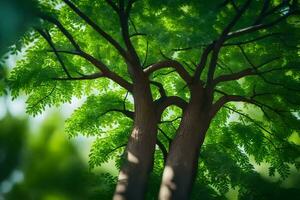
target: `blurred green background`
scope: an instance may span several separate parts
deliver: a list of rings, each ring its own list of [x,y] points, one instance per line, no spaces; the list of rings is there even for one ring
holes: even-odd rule
[[[103,173],[105,168],[98,169],[93,173],[89,171],[87,164],[87,157],[86,153],[88,149],[88,142],[81,138],[77,141],[68,139],[63,131],[63,124],[64,120],[62,116],[59,112],[53,112],[48,113],[45,119],[39,120],[32,118],[28,118],[19,113],[16,117],[8,111],[0,118],[0,199],[15,200],[72,200],[97,199],[101,198],[110,199],[106,196],[111,194],[107,190],[112,191],[112,186],[102,183],[108,175]],[[3,108],[3,96],[1,106]],[[3,114],[3,109],[1,109],[1,114]]]

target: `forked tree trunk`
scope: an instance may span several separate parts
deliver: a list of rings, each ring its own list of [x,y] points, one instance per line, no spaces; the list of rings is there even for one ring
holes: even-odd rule
[[[203,105],[201,100],[202,96],[197,94],[196,96],[192,97],[191,101],[187,107],[184,113],[183,118],[173,142],[172,143],[163,174],[159,195],[159,200],[184,200],[188,199],[190,194],[195,175],[197,171],[199,151],[202,144],[204,140],[205,134],[208,128],[209,120],[207,112],[203,110]]]
[[[153,166],[153,160],[155,148],[156,141],[157,127],[158,121],[155,110],[154,104],[151,96],[150,89],[147,85],[142,87],[142,84],[136,84],[134,91],[135,114],[134,121],[134,127],[128,142],[126,149],[124,161],[119,174],[118,181],[115,193],[113,199],[116,200],[143,200],[146,192],[148,176]]]

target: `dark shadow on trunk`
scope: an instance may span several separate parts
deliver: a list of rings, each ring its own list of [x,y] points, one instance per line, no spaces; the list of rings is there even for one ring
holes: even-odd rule
[[[158,126],[158,119],[155,106],[152,100],[149,85],[144,86],[141,84],[135,84],[137,85],[134,89],[135,117],[134,115],[134,127],[128,142],[126,149],[123,163],[119,174],[118,181],[115,193],[113,199],[116,200],[122,200],[126,199],[133,200],[139,200],[144,199],[146,191],[148,178],[153,166],[153,160],[156,142],[156,138]]]
[[[177,131],[176,136],[172,143],[165,168],[163,174],[161,186],[160,188],[159,199],[164,200],[176,199],[177,200],[185,200],[189,198],[189,197],[197,170],[198,164],[197,166],[198,160],[199,152],[204,140],[206,131],[207,131],[210,121],[208,113],[203,107],[203,96],[199,93],[199,89],[197,94],[192,96],[191,101],[188,106],[184,113],[183,118]]]

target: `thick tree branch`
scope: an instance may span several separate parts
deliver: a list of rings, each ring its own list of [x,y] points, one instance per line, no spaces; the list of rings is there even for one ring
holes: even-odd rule
[[[132,84],[127,81],[114,72],[109,70],[107,66],[99,60],[94,58],[94,57],[84,52],[80,52],[82,53],[78,54],[87,60],[95,66],[102,72],[104,76],[109,78],[121,86],[126,89],[130,92],[132,92],[132,88],[133,88]]]
[[[265,24],[256,24],[247,28],[238,30],[239,31],[229,32],[229,31],[235,24],[239,19],[250,3],[250,1],[247,1],[244,5],[239,11],[236,16],[228,26],[226,27],[218,40],[215,45],[214,48],[209,68],[207,78],[207,83],[208,87],[212,86],[211,90],[212,89],[214,84],[213,81],[214,72],[215,70],[219,52],[221,47],[223,46],[224,41],[229,39],[235,37],[248,33],[254,32],[263,29],[269,28],[277,24],[291,15],[299,12],[298,10],[294,10],[289,12],[283,16],[278,18],[275,20],[269,23]],[[238,45],[244,44],[250,42],[256,41],[263,38],[271,36],[273,34],[267,34],[269,35],[259,37],[255,39],[249,41],[236,43]],[[264,13],[259,17],[262,18],[267,9],[268,5],[264,5],[265,7],[262,12]],[[230,45],[235,43],[228,43],[224,45]],[[244,71],[239,75],[241,75],[246,72]],[[233,75],[238,77],[238,74]],[[245,58],[248,60],[247,56]]]
[[[69,0],[62,0],[79,16],[89,25],[97,32],[106,40],[117,49],[117,50],[124,59],[128,60],[126,53],[126,51],[122,48],[120,44],[107,33],[98,25],[91,19],[85,14],[74,4]]]
[[[186,83],[189,84],[192,82],[192,78],[189,74],[184,68],[182,64],[177,61],[173,60],[165,60],[151,65],[144,69],[144,71],[148,76],[152,73],[158,70],[165,68],[170,68],[168,67],[174,68],[182,79],[185,80]]]
[[[223,82],[237,80],[244,77],[248,75],[251,75],[256,74],[254,73],[252,68],[248,68],[239,72],[234,73],[226,75],[224,75],[217,77],[214,81],[213,85],[217,85],[218,83]]]
[[[209,53],[213,50],[214,44],[213,42],[212,44],[208,45],[204,50],[201,56],[199,64],[196,66],[196,70],[194,74],[194,79],[197,83],[200,79],[201,74],[204,69],[206,65],[207,60]]]
[[[220,98],[214,103],[210,112],[210,116],[213,117],[226,103],[233,102],[243,102],[251,104],[260,108],[265,115],[268,116],[266,112],[265,113],[264,108],[266,108],[272,111],[280,116],[283,114],[281,113],[289,112],[291,111],[276,109],[278,108],[274,108],[266,104],[261,103],[254,99],[254,97],[261,95],[259,94],[253,94],[253,96],[249,97],[242,96],[238,95],[229,95],[224,92],[218,90],[214,90],[217,92],[222,94],[224,95]]]
[[[207,87],[210,89],[213,80],[217,62],[220,50],[223,44],[227,38],[230,31],[236,24],[242,16],[243,14],[249,6],[251,2],[251,0],[247,0],[244,5],[240,8],[235,16],[227,26],[225,27],[217,41],[216,41],[214,45],[211,59],[207,75]]]
[[[80,51],[81,49],[80,47],[75,40],[69,31],[55,18],[45,14],[41,13],[39,15],[40,18],[53,24],[62,32],[71,43],[74,47],[77,50],[75,51]]]
[[[102,77],[106,77],[110,79],[118,84],[122,87],[126,89],[130,92],[132,92],[132,84],[127,81],[117,74],[109,69],[104,63],[97,59],[85,52],[81,50],[79,51],[60,50],[57,50],[58,53],[64,53],[72,55],[76,55],[81,57],[85,59],[95,66],[98,69],[102,72]]]
[[[187,104],[188,103],[181,98],[177,96],[167,96],[169,97],[161,98],[155,102],[158,104],[157,110],[160,117],[161,114],[166,108],[172,105],[174,105],[182,109],[183,111],[186,108]]]
[[[80,47],[76,42],[72,35],[57,19],[44,15],[40,15],[41,18],[50,22],[56,25],[61,32],[65,35],[67,39],[71,42],[75,49],[75,51],[61,50],[57,50],[56,53],[65,53],[73,55],[77,55],[82,57],[84,58],[92,64],[102,72],[103,76],[109,78],[115,82],[129,91],[132,92],[132,84],[131,84],[117,74],[109,70],[109,69],[104,63],[99,60],[98,60],[89,54],[83,51]]]
[[[40,16],[44,19],[50,22],[55,24],[63,33],[69,40],[73,45],[77,51],[61,51],[59,52],[74,54],[74,55],[78,55],[86,59],[96,66],[96,67],[102,71],[104,75],[116,82],[120,85],[125,88],[129,91],[131,92],[132,90],[132,85],[119,76],[115,73],[109,70],[107,66],[105,66],[105,64],[98,60],[97,60],[90,55],[85,52],[82,51],[79,46],[75,41],[73,37],[64,27],[59,21],[53,18],[46,16]],[[96,24],[92,25],[95,29]],[[71,2],[69,3],[73,5]],[[68,2],[70,1],[65,0]],[[76,10],[75,7],[73,8]],[[77,11],[80,12],[78,9]],[[86,20],[90,21],[87,19],[86,19]],[[91,23],[93,22],[88,22]]]
[[[130,12],[132,5],[135,1],[131,0],[128,3],[128,5],[126,9],[125,6],[125,2],[124,0],[120,0],[119,3],[119,7],[115,7],[117,6],[110,0],[106,0],[106,1],[116,12],[118,14],[120,23],[122,36],[128,52],[126,52],[127,56],[126,55],[127,61],[130,63],[129,67],[135,71],[137,70],[141,70],[140,67],[141,63],[138,55],[131,41],[129,31],[129,23],[128,25]]]
[[[266,73],[278,70],[280,69],[275,68],[268,70],[259,72],[257,69],[258,69],[276,60],[280,59],[280,57],[275,57],[257,66],[255,66],[252,62],[251,64],[251,68],[247,68],[238,72],[233,73],[225,75],[222,75],[218,77],[213,80],[213,86],[215,86],[219,83],[221,82],[232,81],[237,80],[246,76],[253,75],[257,75],[259,76]],[[248,58],[247,60],[249,61]]]

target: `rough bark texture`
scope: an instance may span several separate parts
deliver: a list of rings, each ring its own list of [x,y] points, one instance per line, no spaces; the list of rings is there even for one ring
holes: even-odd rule
[[[161,186],[159,195],[159,199],[163,200],[167,200],[174,199],[183,200],[188,199],[197,169],[198,157],[200,148],[204,140],[205,134],[207,130],[209,122],[207,111],[203,110],[203,94],[198,89],[198,93],[193,91],[191,100],[186,109],[184,113],[183,118],[180,125],[175,138],[172,143],[163,174]]]
[[[151,96],[150,89],[148,84],[135,84],[133,90],[135,104],[135,108],[134,127],[128,142],[126,149],[125,155],[124,162],[121,168],[115,193],[113,200],[122,200],[126,199],[131,200],[143,200],[146,192],[148,176],[153,166],[153,157],[155,149],[157,129],[158,120],[156,114],[154,104]]]

